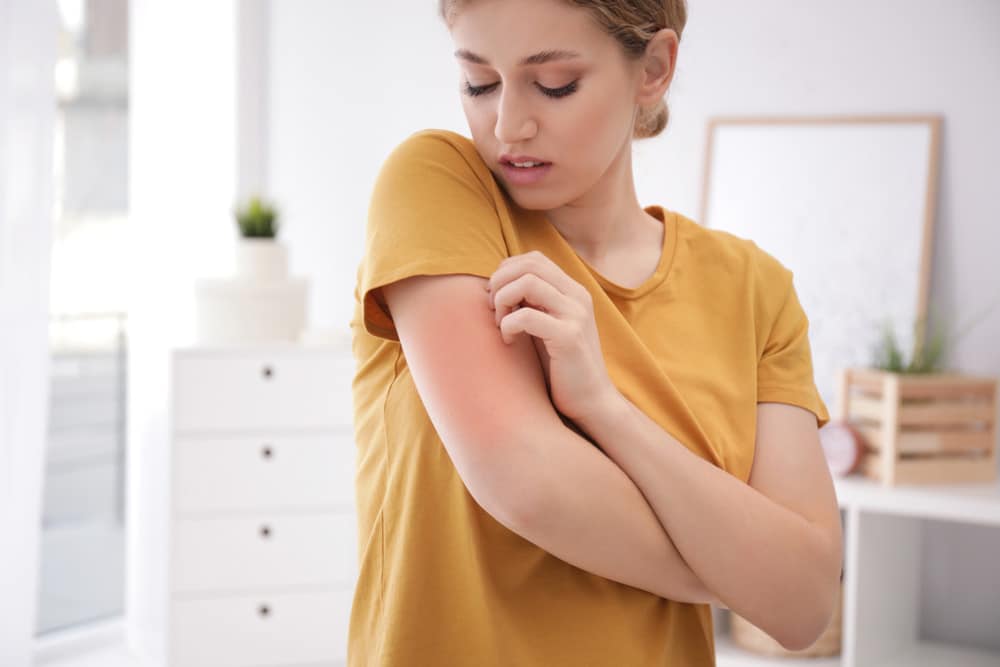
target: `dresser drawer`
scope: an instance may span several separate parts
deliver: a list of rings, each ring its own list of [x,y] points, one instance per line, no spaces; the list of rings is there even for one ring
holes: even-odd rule
[[[353,586],[357,576],[357,556],[356,519],[353,513],[287,515],[263,514],[252,517],[196,518],[175,519],[173,528],[171,591],[175,593],[214,592],[280,588],[296,586]]]
[[[354,506],[355,445],[352,434],[332,431],[305,435],[273,433],[255,436],[176,436],[173,443],[173,479],[174,509],[181,513],[228,510],[338,509],[351,511]]]
[[[348,356],[330,353],[278,352],[268,355],[259,351],[211,355],[174,352],[173,424],[176,431],[220,431],[231,430],[349,428],[352,423],[352,402],[351,383],[355,362]]]
[[[350,589],[305,593],[244,595],[213,599],[176,599],[171,602],[167,665],[171,667],[238,667],[274,665],[341,665],[346,659],[347,637],[353,593]]]

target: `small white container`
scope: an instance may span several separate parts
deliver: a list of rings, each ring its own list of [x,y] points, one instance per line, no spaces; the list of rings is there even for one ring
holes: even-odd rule
[[[213,344],[276,341],[297,341],[308,321],[307,306],[309,285],[305,278],[288,278],[276,280],[250,280],[240,277],[233,279],[199,279],[196,284],[196,338],[198,344]]]
[[[306,278],[289,277],[288,248],[275,238],[252,238],[238,237],[235,244],[236,275],[229,278],[203,278],[196,281],[195,289],[196,323],[196,343],[201,344],[223,344],[244,342],[297,341],[308,323],[307,304],[310,284]]]
[[[237,240],[236,249],[236,273],[238,278],[255,281],[269,281],[282,280],[288,276],[288,256],[287,247],[277,239],[271,238],[249,238],[241,237]]]

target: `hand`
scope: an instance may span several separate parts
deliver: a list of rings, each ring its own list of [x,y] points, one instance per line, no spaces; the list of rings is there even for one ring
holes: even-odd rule
[[[530,335],[543,366],[553,403],[558,410],[571,419],[580,420],[589,414],[616,389],[607,372],[594,317],[590,293],[541,252],[532,251],[505,259],[489,279],[490,301],[504,342],[510,344],[515,336],[524,333]]]

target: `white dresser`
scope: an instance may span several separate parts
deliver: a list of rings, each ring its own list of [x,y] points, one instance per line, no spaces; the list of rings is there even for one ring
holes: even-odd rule
[[[276,343],[226,347],[191,347],[172,351],[169,561],[168,565],[167,662],[168,667],[205,667],[283,665],[345,665],[347,630],[357,567],[351,384],[354,365],[349,346]]]

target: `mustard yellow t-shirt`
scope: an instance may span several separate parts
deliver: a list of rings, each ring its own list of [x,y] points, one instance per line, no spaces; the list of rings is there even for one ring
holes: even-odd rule
[[[819,427],[830,419],[814,383],[806,316],[794,291],[791,272],[750,240],[702,226],[657,204],[644,209],[665,225],[662,257],[654,274],[636,289],[614,284],[583,261],[540,211],[523,210],[505,194],[467,136],[432,128],[411,134],[390,153],[377,177],[369,208],[364,257],[358,268],[352,331],[356,373],[352,381],[357,452],[356,489],[360,567],[350,620],[348,655],[349,667],[387,666],[558,667],[706,667],[715,663],[711,606],[677,602],[598,576],[564,562],[503,526],[475,502],[458,474],[421,401],[379,287],[408,276],[465,273],[489,278],[503,258],[538,249],[590,291],[609,375],[625,396],[696,454],[747,482],[754,454],[756,402],[775,401],[799,405],[815,413]]]

